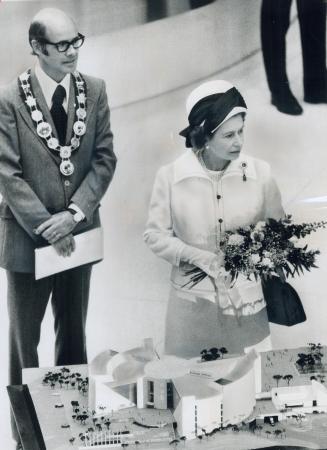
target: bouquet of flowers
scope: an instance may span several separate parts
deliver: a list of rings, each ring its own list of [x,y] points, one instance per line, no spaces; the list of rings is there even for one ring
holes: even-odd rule
[[[284,218],[279,220],[270,219],[246,226],[233,231],[227,231],[224,235],[221,242],[221,249],[224,253],[224,268],[231,276],[231,282],[235,281],[240,273],[249,279],[252,275],[257,281],[260,277],[267,278],[276,273],[283,278],[292,277],[316,266],[315,264],[316,256],[320,253],[319,250],[308,250],[307,245],[301,246],[299,240],[317,229],[326,227],[327,222],[321,222],[294,224],[290,214]],[[193,287],[207,276],[200,268],[195,268],[185,273],[192,276],[188,283]]]

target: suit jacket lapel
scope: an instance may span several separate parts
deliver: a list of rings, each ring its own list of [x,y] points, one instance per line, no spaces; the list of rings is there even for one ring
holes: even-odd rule
[[[72,137],[73,127],[73,126],[75,119],[75,90],[73,81],[73,77],[71,75],[70,82],[70,86],[68,102],[67,117],[67,122],[66,141],[65,141],[69,146]]]

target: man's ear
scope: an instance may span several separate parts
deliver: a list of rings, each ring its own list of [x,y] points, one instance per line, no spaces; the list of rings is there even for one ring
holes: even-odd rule
[[[39,55],[43,53],[42,49],[42,45],[37,40],[33,39],[31,42],[32,52],[32,54],[36,55],[40,56]]]

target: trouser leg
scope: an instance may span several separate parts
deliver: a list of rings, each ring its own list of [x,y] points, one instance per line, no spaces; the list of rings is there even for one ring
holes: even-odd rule
[[[301,36],[303,64],[304,95],[306,99],[318,99],[327,98],[326,65],[326,3],[322,0],[297,0],[297,5]]]
[[[261,40],[264,64],[269,88],[272,94],[277,96],[284,91],[289,89],[289,84],[286,69],[286,34],[288,30],[290,22],[290,11],[292,0],[263,0],[261,8]]]
[[[86,265],[54,275],[54,284],[51,301],[54,317],[56,341],[55,344],[55,365],[82,364],[87,362],[85,330],[89,295],[90,278],[92,269],[92,265]]]
[[[41,324],[44,316],[51,289],[51,279],[47,278],[37,281],[34,278],[34,274],[26,273],[19,273],[7,271],[8,291],[7,297],[8,301],[9,329],[9,384],[13,385],[22,384],[22,368],[37,367],[38,363],[37,347],[39,343],[40,337]],[[12,430],[14,439],[19,440],[19,438],[13,417],[12,418]]]

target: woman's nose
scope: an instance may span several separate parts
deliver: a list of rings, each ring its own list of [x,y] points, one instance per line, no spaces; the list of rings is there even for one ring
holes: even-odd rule
[[[241,146],[243,142],[243,137],[242,135],[236,134],[234,138],[234,145],[237,146]]]

